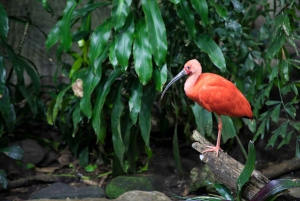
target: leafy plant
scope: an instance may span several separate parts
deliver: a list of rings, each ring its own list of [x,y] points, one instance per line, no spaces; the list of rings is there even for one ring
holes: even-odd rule
[[[7,39],[9,32],[9,19],[5,10],[2,4],[0,4],[0,43],[2,47],[0,53],[0,110],[1,114],[0,121],[0,136],[1,140],[0,147],[0,152],[16,160],[21,160],[24,151],[18,146],[8,146],[9,138],[7,134],[12,132],[16,126],[19,126],[35,118],[44,117],[45,115],[44,110],[45,108],[43,102],[40,100],[41,92],[40,78],[36,67],[33,62],[20,55],[24,41],[20,43],[17,53],[7,41]],[[7,186],[6,173],[2,170],[0,172],[0,182],[5,189]],[[25,84],[25,73],[28,75],[30,84]],[[28,28],[25,28],[23,36],[25,37]],[[10,18],[14,20],[14,17]]]
[[[156,98],[156,91],[161,91],[168,75],[171,77],[181,69],[184,62],[194,57],[202,63],[203,71],[216,72],[233,81],[246,96],[253,106],[254,115],[262,122],[256,132],[256,120],[252,121],[223,117],[228,126],[223,133],[223,143],[234,137],[244,122],[256,135],[255,139],[269,128],[269,119],[277,121],[281,104],[287,116],[295,117],[295,105],[299,100],[295,97],[290,103],[276,102],[268,102],[270,91],[278,88],[282,97],[292,90],[297,95],[297,82],[289,82],[289,75],[296,63],[290,58],[284,46],[286,40],[294,46],[293,38],[298,38],[295,27],[289,22],[290,16],[296,21],[295,11],[298,5],[294,2],[288,6],[282,5],[284,9],[276,16],[277,7],[271,8],[267,1],[255,1],[240,2],[235,0],[219,2],[211,1],[189,1],[181,0],[163,1],[159,4],[155,1],[146,0],[138,1],[105,1],[101,3],[95,3],[91,0],[81,8],[76,8],[82,1],[68,0],[61,17],[48,35],[46,43],[47,50],[57,43],[57,60],[61,69],[70,78],[71,84],[63,84],[58,87],[57,94],[53,94],[53,102],[49,105],[47,114],[49,123],[60,127],[69,146],[77,154],[81,155],[81,160],[88,156],[87,145],[98,143],[102,146],[111,141],[114,154],[115,175],[125,172],[124,163],[130,163],[129,171],[135,171],[138,150],[150,149],[150,140],[151,119],[157,119],[151,110]],[[172,122],[176,125],[181,123],[183,114],[188,116],[184,131],[188,135],[195,121],[199,130],[204,134],[214,138],[213,116],[198,106],[189,107],[183,92],[175,87],[162,102],[162,114],[166,114],[166,118],[160,118],[161,122]],[[92,30],[91,23],[91,15],[94,10],[108,5],[112,6],[111,16]],[[278,129],[268,145],[273,145],[279,135],[283,137],[282,145],[288,143],[291,135],[300,128],[297,124],[288,120],[287,125],[291,125],[295,130],[287,134]],[[255,29],[248,27],[260,16],[264,16],[266,20],[262,27]],[[63,54],[70,55],[74,60],[73,64],[65,64],[61,58]],[[77,82],[81,84],[75,96],[70,87]],[[276,105],[273,109],[264,114],[263,105]],[[271,62],[274,57],[283,61],[273,68]],[[179,161],[176,139],[173,144],[175,158]],[[72,42],[77,42],[81,51],[75,53]],[[136,144],[140,137],[145,145]],[[273,28],[275,34],[265,31]],[[263,84],[268,79],[270,84]],[[271,21],[275,16],[275,24]]]

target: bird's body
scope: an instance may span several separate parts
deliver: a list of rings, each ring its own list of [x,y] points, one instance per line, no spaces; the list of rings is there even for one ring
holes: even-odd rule
[[[241,92],[237,88],[233,83],[226,79],[216,74],[210,73],[202,73],[202,68],[200,64],[197,60],[194,59],[189,61],[184,65],[184,69],[175,77],[174,77],[166,87],[162,94],[162,98],[167,89],[176,81],[185,75],[189,75],[189,76],[185,83],[184,88],[186,95],[192,100],[196,102],[201,106],[207,110],[211,112],[215,112],[219,117],[217,146],[213,147],[209,146],[203,153],[208,152],[214,152],[218,155],[219,150],[221,150],[220,145],[222,126],[221,115],[225,115],[233,117],[245,117],[252,118],[252,113],[250,104]]]
[[[202,73],[194,83],[192,81],[191,76],[186,80],[184,89],[187,96],[188,97],[210,112],[214,112],[219,115],[225,115],[233,117],[247,117],[252,118],[252,113],[251,108],[249,103],[244,96],[236,87],[233,83],[222,77],[216,74],[210,73]]]

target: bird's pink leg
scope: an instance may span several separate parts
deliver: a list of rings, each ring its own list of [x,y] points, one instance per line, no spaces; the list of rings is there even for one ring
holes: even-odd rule
[[[218,125],[218,133],[217,142],[216,146],[205,146],[209,149],[204,150],[203,153],[210,152],[216,152],[216,156],[218,157],[219,150],[223,151],[220,147],[221,134],[222,130],[222,122],[220,114],[218,117],[219,124]]]

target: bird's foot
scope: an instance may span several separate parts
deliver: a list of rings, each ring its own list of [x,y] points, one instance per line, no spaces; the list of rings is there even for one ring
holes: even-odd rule
[[[224,151],[219,147],[221,146],[205,146],[209,149],[207,149],[202,152],[203,154],[207,152],[216,152],[216,157],[218,157],[219,150],[220,151]]]

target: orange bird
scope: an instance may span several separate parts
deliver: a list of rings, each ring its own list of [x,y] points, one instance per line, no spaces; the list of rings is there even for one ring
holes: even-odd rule
[[[216,156],[218,156],[219,150],[223,151],[220,147],[220,141],[221,137],[222,127],[221,115],[225,115],[233,117],[246,117],[251,119],[253,115],[252,113],[250,104],[241,92],[237,88],[233,83],[222,77],[216,74],[210,73],[202,73],[202,68],[200,63],[195,59],[194,59],[187,62],[184,66],[183,70],[171,80],[164,90],[162,94],[161,99],[169,87],[175,82],[184,76],[188,75],[189,76],[186,81],[184,87],[185,94],[192,100],[196,102],[201,106],[207,110],[211,112],[215,112],[218,116],[218,135],[217,142],[216,146],[207,146],[207,149],[202,153],[209,152],[216,152]]]

